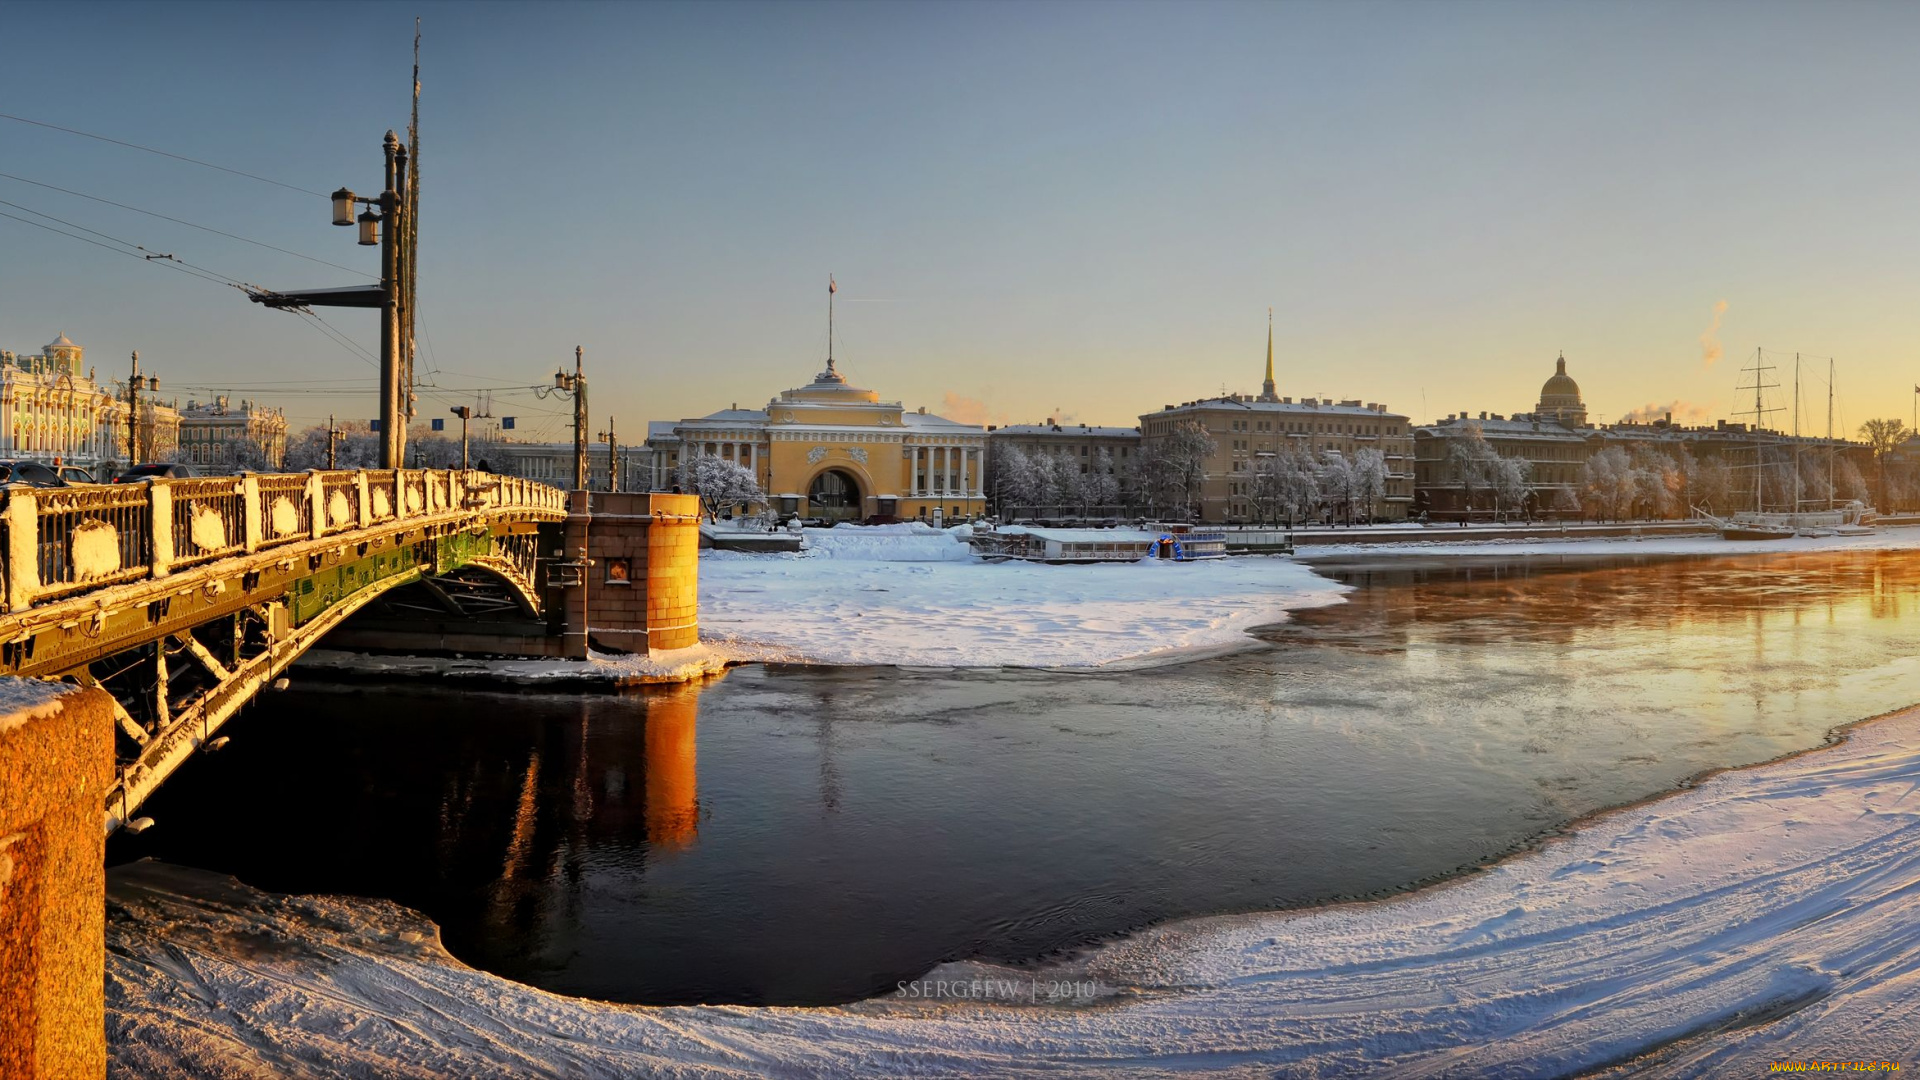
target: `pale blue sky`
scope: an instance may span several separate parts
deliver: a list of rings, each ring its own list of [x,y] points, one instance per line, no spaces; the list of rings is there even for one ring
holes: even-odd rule
[[[825,277],[840,279],[840,359],[854,380],[913,406],[970,398],[988,420],[1029,421],[1055,412],[1106,423],[1221,389],[1258,390],[1268,305],[1274,306],[1281,393],[1374,399],[1423,420],[1459,409],[1525,409],[1563,348],[1597,416],[1676,400],[1725,417],[1753,347],[1839,358],[1842,419],[1909,414],[1919,365],[1920,7],[1909,4],[1355,3],[1351,4],[41,5],[0,1],[1,111],[125,139],[319,190],[377,187],[380,136],[404,125],[412,16],[425,16],[421,320],[443,386],[535,382],[587,346],[596,426],[758,404],[823,366]],[[373,414],[372,368],[297,319],[250,306],[235,292],[0,218],[0,346],[27,351],[66,331],[116,374],[134,347],[170,387],[219,386],[287,405],[296,422]],[[371,271],[374,257],[329,224],[321,198],[0,119],[0,171],[125,202]],[[345,272],[0,178],[0,198],[269,287],[353,284]],[[377,342],[370,314],[336,310],[325,317],[370,352]],[[367,379],[355,395],[286,394],[292,380]],[[1723,360],[1708,368],[1700,339],[1724,299]],[[560,404],[501,397],[494,410],[532,418]],[[463,395],[423,400],[430,417]]]

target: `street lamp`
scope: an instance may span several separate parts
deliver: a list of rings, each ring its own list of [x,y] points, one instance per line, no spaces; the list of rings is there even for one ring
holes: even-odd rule
[[[620,463],[619,458],[619,447],[613,418],[610,414],[607,429],[597,434],[596,438],[608,444],[609,471],[609,492],[616,492],[620,491],[619,480]]]
[[[461,446],[462,450],[461,465],[462,472],[469,468],[468,424],[472,415],[472,408],[468,406],[457,406],[450,409],[451,413],[461,418],[462,422],[462,433]]]
[[[140,403],[137,395],[142,391],[157,392],[161,385],[157,375],[142,376],[139,367],[139,355],[137,350],[132,353],[130,374],[127,384],[128,422],[127,435],[127,446],[129,455],[128,468],[140,464],[138,444],[140,423],[139,417]]]
[[[587,453],[587,383],[583,368],[583,347],[576,346],[576,370],[572,375],[556,369],[553,389],[539,391],[541,398],[548,393],[557,392],[572,395],[574,402],[575,466],[574,473],[574,490],[585,490],[588,486]]]
[[[358,244],[382,248],[379,286],[284,291],[249,290],[251,301],[282,310],[301,310],[318,306],[380,308],[381,348],[380,461],[382,469],[400,468],[404,451],[407,403],[401,386],[403,370],[401,354],[410,321],[410,282],[414,253],[411,232],[406,223],[412,209],[407,147],[389,130],[384,140],[385,188],[377,198],[360,197],[344,186],[330,195],[332,225],[358,228]],[[356,217],[355,207],[365,208]]]

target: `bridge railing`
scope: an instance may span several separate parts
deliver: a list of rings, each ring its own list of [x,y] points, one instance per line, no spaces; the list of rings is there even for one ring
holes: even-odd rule
[[[100,587],[154,577],[221,558],[390,522],[454,511],[519,508],[565,513],[566,494],[550,485],[496,474],[438,470],[338,470],[183,479],[160,479],[125,485],[90,485],[53,489],[6,486],[0,510],[0,592],[7,610],[16,611]]]
[[[172,566],[181,567],[207,561],[245,550],[247,545],[249,508],[246,504],[242,478],[234,476],[170,480],[167,485],[171,503],[171,534]]]

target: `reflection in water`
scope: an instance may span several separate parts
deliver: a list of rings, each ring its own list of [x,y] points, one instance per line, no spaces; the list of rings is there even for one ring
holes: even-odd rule
[[[302,686],[266,700],[235,723],[229,750],[194,763],[149,803],[157,828],[112,842],[115,858],[147,854],[234,873],[268,890],[381,895],[427,912],[462,960],[552,990],[626,1001],[826,1003],[880,992],[949,958],[1025,960],[1169,916],[1303,904],[1380,893],[1491,858],[1580,815],[1662,790],[1702,769],[1765,759],[1818,743],[1828,727],[1920,699],[1920,630],[1902,618],[1920,598],[1920,554],[1879,553],[1600,564],[1553,559],[1321,566],[1362,587],[1341,604],[1262,632],[1272,648],[1168,668],[1120,673],[744,668],[710,684],[618,697],[547,697]],[[287,806],[290,814],[234,816],[233,806]]]
[[[647,843],[656,850],[669,851],[688,846],[697,834],[699,813],[697,779],[696,727],[699,687],[678,687],[656,692],[650,699],[646,714],[645,794]]]

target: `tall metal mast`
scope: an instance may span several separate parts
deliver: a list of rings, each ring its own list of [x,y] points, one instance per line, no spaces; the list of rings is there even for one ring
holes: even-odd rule
[[[1765,383],[1765,374],[1775,369],[1764,362],[1764,349],[1756,348],[1755,365],[1742,370],[1743,374],[1751,373],[1755,379],[1751,386],[1743,384],[1736,388],[1742,390],[1752,389],[1755,394],[1755,404],[1750,413],[1754,418],[1752,429],[1755,460],[1753,466],[1755,475],[1754,492],[1754,513],[1763,511],[1763,493],[1764,465],[1762,445],[1760,438],[1766,415],[1773,412],[1782,411],[1780,407],[1765,407],[1764,402],[1764,390],[1778,388],[1779,384]],[[1735,415],[1750,415],[1747,411]]]

